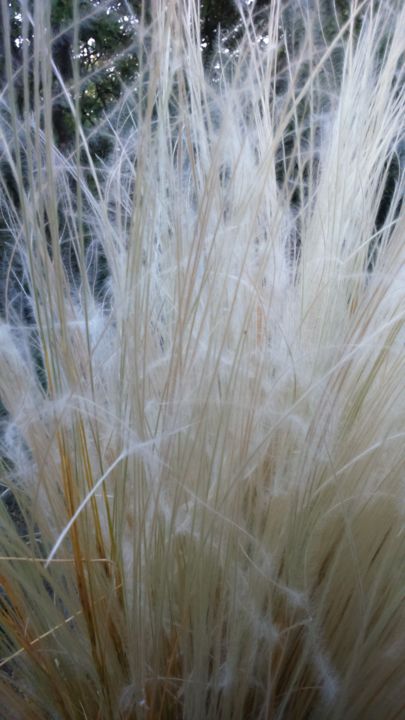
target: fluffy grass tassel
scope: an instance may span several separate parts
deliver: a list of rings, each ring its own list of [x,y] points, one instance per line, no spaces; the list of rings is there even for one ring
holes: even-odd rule
[[[400,0],[348,2],[341,18],[333,2],[274,0],[257,20],[253,3],[242,3],[236,41],[219,46],[207,65],[202,59],[198,3],[193,0],[150,0],[134,23],[133,51],[138,59],[136,75],[95,128],[86,126],[79,104],[84,82],[79,73],[81,2],[73,1],[73,77],[65,81],[54,61],[50,0],[21,1],[23,63],[16,69],[10,40],[11,3],[1,0],[5,83],[0,95],[0,496],[0,719],[9,720],[399,720],[405,715],[405,488],[405,178],[405,6]],[[62,105],[73,127],[73,142],[66,148],[56,141],[55,116]],[[95,152],[102,139],[109,152]]]

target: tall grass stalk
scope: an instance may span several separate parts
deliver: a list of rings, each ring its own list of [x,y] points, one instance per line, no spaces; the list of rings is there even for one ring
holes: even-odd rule
[[[1,0],[7,82],[0,95],[2,264],[0,342],[1,455],[0,552],[0,717],[5,720],[164,720],[282,720],[399,720],[404,711],[405,244],[404,187],[404,4],[395,0],[347,2],[347,20],[334,16],[332,3],[273,0],[260,31],[251,19],[251,5],[241,3],[243,32],[236,48],[220,52],[203,68],[197,3],[192,0],[153,0],[133,30],[139,64],[136,80],[90,133],[80,119],[79,4],[76,0],[72,29],[76,51],[72,84],[66,85],[52,59],[51,2],[21,2],[23,65],[15,69],[10,46],[8,1]],[[73,146],[61,151],[54,139],[53,105],[62,100],[71,114],[76,139]],[[95,157],[92,142],[103,134],[111,145],[108,158]],[[383,189],[394,173],[389,198]]]

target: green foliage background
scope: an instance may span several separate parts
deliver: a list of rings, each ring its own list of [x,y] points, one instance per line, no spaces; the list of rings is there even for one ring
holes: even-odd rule
[[[53,49],[53,59],[64,81],[68,85],[73,82],[75,60],[80,78],[80,109],[83,126],[89,128],[96,127],[101,119],[113,106],[127,84],[136,77],[138,59],[133,42],[134,32],[138,19],[142,13],[153,21],[152,3],[148,0],[76,0],[53,0],[51,22],[54,36]],[[257,26],[264,25],[272,0],[257,0],[252,4],[234,0],[200,0],[202,53],[207,66],[220,40],[224,48],[232,49],[241,33],[240,11],[238,6],[254,9]],[[22,7],[28,5],[34,15],[35,0],[9,0],[11,22],[10,33],[14,66],[17,72],[22,63],[23,46],[21,13]],[[74,141],[74,125],[65,97],[55,97],[53,118],[56,142],[63,150]],[[336,21],[343,21],[350,12],[351,0],[326,0],[323,5],[325,31],[333,36],[336,29]],[[4,38],[0,34],[0,83],[4,88]],[[79,35],[77,39],[79,53],[75,55],[74,14],[75,10],[81,19]],[[31,25],[28,29],[25,41],[31,43],[33,30]],[[101,146],[95,148],[96,154],[103,155],[106,149]]]

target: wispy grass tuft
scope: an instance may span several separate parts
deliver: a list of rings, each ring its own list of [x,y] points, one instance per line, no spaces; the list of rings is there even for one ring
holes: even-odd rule
[[[347,2],[346,21],[333,14],[333,3],[274,0],[260,26],[253,23],[250,4],[243,9],[241,41],[231,52],[218,52],[209,71],[202,64],[197,4],[191,0],[152,0],[152,21],[135,24],[134,46],[139,60],[137,78],[90,136],[80,121],[78,65],[68,87],[53,63],[49,0],[21,5],[23,34],[33,26],[33,39],[25,44],[21,71],[13,67],[9,33],[9,2],[1,0],[7,82],[0,95],[1,224],[0,417],[0,717],[9,720],[170,720],[282,720],[399,720],[404,710],[405,631],[404,626],[405,329],[404,92],[405,14],[403,2]],[[75,127],[75,147],[59,149],[54,139],[53,103],[63,97]],[[95,158],[91,140],[98,132],[109,136],[109,158]],[[78,48],[79,2],[75,2],[73,29]]]

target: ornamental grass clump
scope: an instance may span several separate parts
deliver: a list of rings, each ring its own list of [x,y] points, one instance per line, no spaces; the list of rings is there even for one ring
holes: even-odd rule
[[[50,2],[21,2],[23,63],[16,69],[11,48],[9,2],[1,0],[6,83],[0,97],[1,225],[0,420],[0,717],[5,720],[323,720],[398,720],[403,717],[405,650],[404,608],[405,346],[404,86],[405,12],[403,2],[347,2],[342,18],[332,3],[274,0],[257,21],[251,4],[241,2],[238,31],[203,66],[198,5],[194,0],[152,0],[134,22],[133,50],[138,60],[135,81],[123,85],[120,101],[109,106],[96,127],[88,128],[80,112],[80,2],[73,3],[73,79],[67,83],[54,61]],[[55,108],[62,106],[71,119],[74,140],[64,148],[55,138]]]

